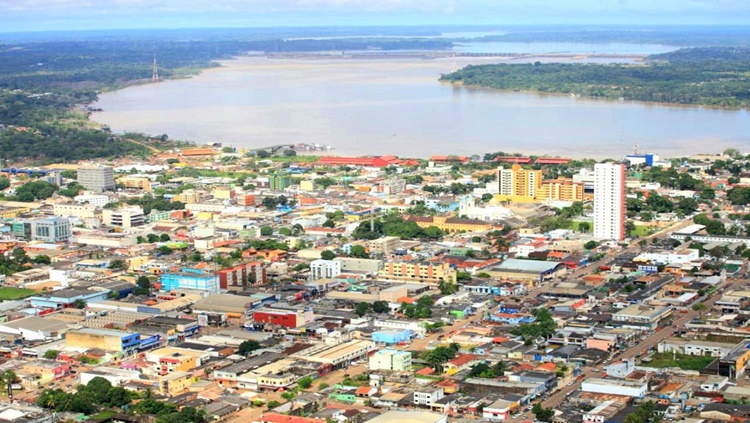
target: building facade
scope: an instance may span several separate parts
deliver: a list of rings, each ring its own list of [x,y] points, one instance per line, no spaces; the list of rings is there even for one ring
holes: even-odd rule
[[[214,292],[218,292],[220,287],[219,276],[212,272],[199,269],[185,268],[181,268],[179,271],[162,273],[160,276],[161,289],[167,291],[181,289],[188,289]]]
[[[510,200],[516,202],[531,202],[535,200],[542,182],[542,175],[541,170],[525,169],[518,163],[512,165],[510,169],[498,168],[499,200]]]
[[[88,190],[98,192],[113,191],[115,188],[114,171],[112,167],[104,166],[92,166],[90,167],[83,167],[77,170],[77,181]]]
[[[35,241],[40,241],[52,243],[65,242],[69,241],[72,234],[72,223],[66,218],[61,218],[57,217],[55,218],[40,219],[31,221],[31,239]]]
[[[318,259],[320,260],[315,260],[310,263],[310,276],[312,280],[335,278],[342,273],[341,262],[333,260],[328,260]]]
[[[622,240],[625,236],[625,209],[626,205],[625,194],[625,168],[624,164],[606,163],[597,163],[594,168],[595,177],[594,190],[594,223],[593,234],[595,238],[611,240]]]
[[[129,208],[115,209],[104,209],[102,212],[102,221],[104,225],[125,228],[131,228],[144,225],[146,219],[143,210],[139,207],[127,207]]]

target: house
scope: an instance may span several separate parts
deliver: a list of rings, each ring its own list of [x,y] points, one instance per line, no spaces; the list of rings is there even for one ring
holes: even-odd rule
[[[445,373],[451,375],[459,372],[460,371],[468,369],[482,361],[477,355],[471,354],[461,354],[456,357],[450,360],[444,364]]]

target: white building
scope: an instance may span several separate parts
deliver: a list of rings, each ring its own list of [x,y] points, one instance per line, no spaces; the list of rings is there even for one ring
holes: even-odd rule
[[[681,250],[650,252],[645,252],[638,255],[633,261],[648,261],[652,263],[664,265],[671,264],[685,264],[700,260],[699,250],[695,249],[683,249]]]
[[[582,392],[587,392],[614,395],[626,396],[638,398],[643,398],[648,390],[648,385],[644,382],[626,381],[622,380],[606,379],[592,378],[584,381],[581,386]]]
[[[410,370],[412,365],[412,352],[389,349],[379,350],[369,357],[369,362],[370,370],[384,370],[403,371]]]
[[[341,274],[341,262],[332,260],[327,260],[319,259],[311,262],[310,267],[310,271],[312,280],[335,278]]]
[[[594,227],[593,234],[595,238],[610,240],[622,240],[625,236],[624,228],[625,220],[625,168],[624,164],[604,163],[597,163],[594,168],[595,179],[594,188]]]
[[[459,207],[459,215],[464,216],[467,218],[485,221],[491,221],[504,219],[513,217],[513,212],[509,209],[501,205],[487,206],[480,207],[476,205],[474,198],[470,196],[466,196],[460,200]]]
[[[101,208],[108,204],[108,203],[112,202],[112,198],[106,195],[86,194],[82,194],[74,197],[74,201],[80,204],[85,204],[87,203],[97,208]]]
[[[144,225],[145,223],[145,216],[142,208],[138,207],[126,207],[128,208],[114,209],[104,209],[102,213],[102,220],[104,225],[126,228],[131,228]]]
[[[443,387],[434,387],[426,386],[421,388],[414,392],[414,404],[417,405],[431,406],[432,405],[445,396]]]

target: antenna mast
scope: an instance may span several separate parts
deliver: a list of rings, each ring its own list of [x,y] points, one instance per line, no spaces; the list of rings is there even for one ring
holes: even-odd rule
[[[154,82],[159,82],[158,68],[155,54],[154,53],[153,61],[152,74],[151,81]]]

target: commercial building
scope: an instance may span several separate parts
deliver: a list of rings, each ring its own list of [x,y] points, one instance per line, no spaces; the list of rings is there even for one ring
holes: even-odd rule
[[[650,329],[655,329],[659,322],[665,319],[672,314],[672,309],[668,307],[658,306],[650,306],[638,304],[634,304],[612,315],[612,321],[627,325],[629,323],[639,327]]]
[[[50,242],[48,243],[68,242],[72,234],[72,223],[66,218],[55,217],[55,218],[40,219],[31,221],[31,239],[37,241]]]
[[[380,350],[371,355],[369,359],[369,367],[370,371],[379,370],[406,371],[411,369],[412,363],[412,352],[389,349],[383,349],[385,350]]]
[[[462,232],[474,232],[487,231],[493,227],[490,223],[480,220],[440,216],[431,216],[427,217],[423,216],[415,216],[406,216],[405,219],[416,223],[420,228],[427,228],[434,226],[445,232],[451,233]]]
[[[118,178],[117,183],[121,184],[127,189],[137,189],[142,190],[145,192],[151,192],[151,181],[149,177],[143,176],[128,175],[124,177]]]
[[[312,280],[327,279],[334,278],[342,274],[341,266],[341,262],[333,260],[327,260],[319,259],[311,262],[310,265],[310,276]]]
[[[334,345],[326,345],[322,344],[311,348],[306,349],[292,355],[291,358],[301,359],[330,366],[331,369],[336,369],[348,366],[351,362],[359,360],[367,357],[368,353],[376,349],[375,345],[372,341],[358,340],[353,340]]]
[[[258,323],[269,324],[281,326],[287,328],[296,328],[312,322],[314,318],[313,313],[311,309],[299,310],[294,309],[290,310],[284,309],[264,308],[253,312],[253,322]]]
[[[595,238],[618,241],[625,238],[625,209],[626,205],[625,194],[625,168],[624,164],[604,163],[599,163],[594,166],[595,181],[594,186],[594,222],[593,234]]]
[[[424,411],[400,411],[392,410],[381,414],[378,416],[368,420],[368,423],[391,423],[395,422],[404,423],[447,423],[447,415]]]
[[[103,166],[80,167],[77,172],[77,180],[79,184],[92,191],[97,192],[111,191],[115,189],[114,171],[112,167]]]
[[[114,226],[124,228],[126,229],[144,225],[145,223],[145,217],[143,209],[139,207],[126,207],[128,208],[112,209],[104,209],[102,212],[102,223],[107,226]]]
[[[643,398],[648,390],[648,384],[645,382],[627,381],[623,380],[609,379],[592,378],[584,380],[581,386],[581,390],[584,392],[603,394],[626,396],[636,398]]]
[[[125,353],[136,350],[140,345],[140,334],[121,331],[103,329],[87,328],[72,330],[67,332],[65,337],[66,347],[93,349],[102,349],[108,351],[120,352]]]
[[[113,198],[108,195],[100,194],[82,194],[74,197],[73,199],[76,203],[81,204],[89,204],[97,208],[101,208],[110,203],[114,201]]]
[[[210,271],[200,269],[186,268],[182,268],[174,272],[165,272],[160,275],[160,282],[162,290],[168,291],[182,289],[187,289],[214,292],[218,292],[220,287],[219,276]]]
[[[380,277],[386,279],[415,282],[436,285],[442,281],[455,283],[457,280],[457,275],[456,270],[447,263],[437,263],[410,261],[405,261],[401,262],[387,262],[384,267],[379,273]]]
[[[384,237],[368,241],[367,240],[366,246],[370,253],[376,255],[387,255],[391,253],[400,247],[401,241],[399,237],[391,236]]]
[[[499,168],[497,173],[499,188],[498,200],[509,200],[515,202],[533,202],[537,195],[543,179],[541,170],[525,169],[518,163],[512,165],[510,169]]]

